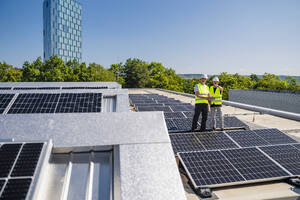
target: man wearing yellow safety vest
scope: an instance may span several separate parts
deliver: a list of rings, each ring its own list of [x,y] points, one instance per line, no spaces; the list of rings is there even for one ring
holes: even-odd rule
[[[200,78],[201,82],[198,84],[196,84],[194,89],[195,95],[195,109],[192,126],[192,131],[196,129],[197,128],[197,124],[199,117],[200,113],[202,113],[202,117],[200,131],[205,131],[206,129],[206,123],[209,110],[209,101],[211,97],[210,94],[209,87],[205,84],[208,77],[206,74],[202,74]]]
[[[222,99],[223,89],[222,87],[217,84],[219,84],[219,80],[218,77],[214,77],[213,80],[213,86],[210,87],[210,93],[212,97],[211,104],[211,112],[212,118],[213,130],[216,130],[216,117],[219,117],[219,119],[221,123],[221,130],[225,129],[224,128],[224,125],[222,113],[221,107],[222,105]]]

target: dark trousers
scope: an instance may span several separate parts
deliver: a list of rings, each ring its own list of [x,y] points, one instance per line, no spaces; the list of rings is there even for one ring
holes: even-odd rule
[[[197,128],[197,124],[199,117],[199,116],[202,111],[202,117],[200,131],[204,131],[206,128],[206,124],[208,113],[208,104],[202,103],[197,103],[199,104],[195,104],[195,110],[193,119],[192,130],[195,130]]]

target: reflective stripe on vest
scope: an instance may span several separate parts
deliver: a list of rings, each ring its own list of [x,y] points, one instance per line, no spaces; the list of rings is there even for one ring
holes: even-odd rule
[[[205,85],[203,86],[205,86],[204,88],[201,84],[197,84],[198,88],[199,95],[206,97],[208,97],[209,89],[209,87]],[[201,103],[205,103],[208,104],[208,100],[205,100],[200,98],[195,95],[195,104]]]
[[[221,105],[222,103],[222,93],[221,93],[219,88],[216,88],[215,94],[214,92],[214,88],[212,85],[210,88],[210,92],[211,96],[215,98],[215,100],[214,98],[211,102],[211,105]]]

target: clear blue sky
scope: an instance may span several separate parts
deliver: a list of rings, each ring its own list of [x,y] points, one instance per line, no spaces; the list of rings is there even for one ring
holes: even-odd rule
[[[149,62],[154,61],[162,62],[165,66],[175,69],[177,73],[203,73],[214,74],[225,71],[231,73],[249,74],[254,73],[261,74],[265,72],[288,75],[300,75],[300,0],[151,0],[79,0],[83,6],[83,61],[88,63],[95,62],[107,67],[113,63],[124,62],[127,58],[136,57]],[[42,21],[42,0],[0,0],[0,61],[4,61],[20,68],[25,60],[32,61],[43,53]]]

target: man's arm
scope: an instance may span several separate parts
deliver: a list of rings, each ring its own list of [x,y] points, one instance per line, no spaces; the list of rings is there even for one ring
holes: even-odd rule
[[[202,95],[199,94],[199,91],[196,91],[195,94],[198,98],[206,100],[209,100],[210,98],[210,94],[208,94],[208,97],[206,97]]]
[[[218,86],[220,90],[220,92],[223,92],[223,88],[224,87]]]

